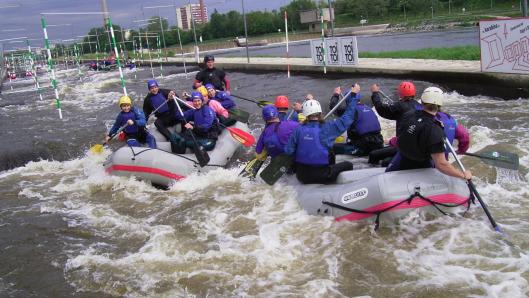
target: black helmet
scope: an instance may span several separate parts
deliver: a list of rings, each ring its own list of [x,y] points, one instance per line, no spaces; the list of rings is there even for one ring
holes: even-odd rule
[[[208,62],[209,61],[215,61],[215,59],[213,55],[208,55],[204,56],[204,63]]]

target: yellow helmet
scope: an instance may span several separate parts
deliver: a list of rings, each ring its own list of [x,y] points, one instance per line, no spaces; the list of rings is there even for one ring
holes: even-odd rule
[[[197,88],[197,91],[201,93],[203,97],[209,96],[208,95],[207,89],[203,86],[201,86]]]
[[[132,105],[132,101],[130,97],[126,96],[121,96],[119,99],[118,104],[121,108],[121,105],[126,104]]]

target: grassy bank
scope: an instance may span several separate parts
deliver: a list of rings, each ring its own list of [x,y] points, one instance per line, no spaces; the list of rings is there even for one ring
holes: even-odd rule
[[[359,52],[359,58],[396,58],[427,59],[450,60],[480,60],[480,50],[478,46],[458,46],[460,47],[444,48],[429,48],[417,50],[396,51],[384,52]]]

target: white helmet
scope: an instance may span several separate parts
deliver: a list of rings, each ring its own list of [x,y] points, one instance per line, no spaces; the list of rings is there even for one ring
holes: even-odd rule
[[[311,99],[313,100],[307,100],[303,103],[302,107],[303,111],[303,115],[307,117],[310,115],[312,115],[318,113],[322,113],[322,109],[320,104],[317,100]]]
[[[427,87],[423,92],[421,96],[421,99],[422,103],[434,104],[442,107],[444,98],[444,93],[440,88],[436,87]]]

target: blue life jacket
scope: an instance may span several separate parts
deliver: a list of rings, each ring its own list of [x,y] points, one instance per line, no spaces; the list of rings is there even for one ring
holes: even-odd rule
[[[457,125],[457,121],[454,118],[449,115],[442,112],[437,112],[436,117],[439,121],[443,122],[445,135],[448,139],[451,144],[452,144],[455,138]]]
[[[268,155],[270,155],[272,158],[283,153],[284,153],[284,146],[280,141],[278,134],[278,129],[281,123],[282,122],[278,122],[273,124],[274,125],[275,125],[273,132],[264,136],[263,141],[265,147],[267,151]]]
[[[361,136],[367,133],[376,132],[380,132],[381,128],[380,124],[376,115],[370,107],[363,104],[357,104],[356,109],[357,113],[356,114],[355,123],[356,133]]]
[[[280,112],[278,113],[278,117],[280,120],[281,121],[285,121],[289,120],[299,122],[298,118],[298,114],[296,111],[292,111],[288,110],[287,112]],[[287,116],[291,115],[290,116],[290,117]]]
[[[217,92],[214,98],[212,98],[216,100],[226,109],[231,109],[236,107],[236,105],[234,101],[226,92],[222,91],[217,91]]]
[[[299,127],[299,138],[296,150],[296,154],[295,158],[296,162],[307,165],[320,166],[324,166],[329,164],[329,153],[328,149],[323,146],[320,139],[320,125],[318,122],[310,123],[303,125]]]
[[[133,120],[134,122],[134,124],[132,125],[128,125],[124,130],[126,134],[136,134],[138,131],[138,127],[136,124],[136,116],[135,114],[132,110],[127,113],[123,112],[121,112],[121,122],[119,126],[123,126],[129,120]]]
[[[155,110],[162,104],[164,105],[158,110],[158,113],[162,114],[168,111],[169,111],[169,109],[168,104],[163,103],[166,102],[166,98],[159,92],[155,95],[151,96],[151,103],[154,111]]]

